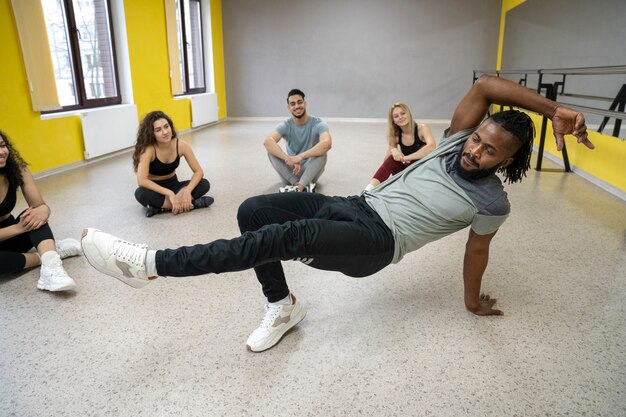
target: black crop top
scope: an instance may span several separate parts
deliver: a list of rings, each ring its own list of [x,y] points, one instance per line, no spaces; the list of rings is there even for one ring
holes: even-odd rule
[[[426,144],[420,140],[418,133],[418,127],[415,123],[414,134],[414,144],[407,146],[402,143],[401,133],[398,139],[400,145],[400,149],[403,155],[409,155],[417,151]]]
[[[164,163],[159,160],[156,154],[156,147],[155,150],[155,158],[149,165],[149,174],[156,176],[163,176],[168,175],[174,173],[180,162],[180,157],[178,153],[178,139],[176,139],[176,158],[173,162],[169,163]]]
[[[9,182],[9,185],[6,196],[2,202],[0,202],[0,217],[8,214],[12,212],[16,204],[16,190]]]

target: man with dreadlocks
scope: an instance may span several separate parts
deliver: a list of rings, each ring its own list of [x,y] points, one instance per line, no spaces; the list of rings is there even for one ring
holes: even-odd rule
[[[157,276],[184,276],[235,271],[254,268],[268,302],[262,323],[247,339],[249,350],[259,352],[274,346],[286,332],[304,318],[305,310],[288,288],[281,264],[283,260],[298,260],[318,269],[338,271],[353,277],[364,277],[375,273],[391,263],[399,262],[404,255],[440,238],[470,226],[463,271],[466,309],[477,315],[498,315],[503,313],[494,308],[495,300],[480,294],[481,280],[487,264],[491,240],[508,215],[510,206],[497,172],[504,174],[505,181],[512,183],[521,181],[529,167],[534,131],[532,120],[525,114],[517,111],[500,112],[482,121],[491,103],[522,107],[549,117],[552,121],[558,148],[562,148],[563,134],[572,134],[591,149],[583,116],[510,81],[493,77],[482,77],[474,85],[455,110],[450,127],[436,150],[429,155],[362,196],[332,197],[311,193],[290,193],[259,196],[247,199],[239,208],[238,221],[242,236],[231,240],[220,240],[195,246],[153,251],[146,246],[127,242],[95,229],[84,229],[82,243],[85,256],[95,268],[134,287],[141,287]]]

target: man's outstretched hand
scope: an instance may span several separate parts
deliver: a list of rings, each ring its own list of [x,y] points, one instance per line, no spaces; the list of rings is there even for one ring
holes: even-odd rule
[[[582,143],[590,149],[594,149],[595,147],[592,142],[588,139],[586,126],[584,117],[581,113],[567,107],[559,106],[556,109],[552,119],[553,130],[556,141],[557,150],[561,151],[564,143],[564,135],[571,134],[576,137],[578,143]]]
[[[490,298],[490,296],[486,294],[481,294],[479,298],[479,304],[474,306],[466,306],[469,311],[475,314],[480,316],[499,315],[503,315],[503,311],[493,308],[497,301],[496,299]]]

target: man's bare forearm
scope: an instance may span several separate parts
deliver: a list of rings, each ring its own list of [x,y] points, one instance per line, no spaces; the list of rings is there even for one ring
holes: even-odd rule
[[[490,76],[483,76],[477,81],[475,85],[485,97],[490,104],[519,107],[535,112],[547,117],[552,118],[558,105],[556,102],[539,95],[536,91],[508,80],[502,78]]]

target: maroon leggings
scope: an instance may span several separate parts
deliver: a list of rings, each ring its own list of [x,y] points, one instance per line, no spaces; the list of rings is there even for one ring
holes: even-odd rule
[[[415,160],[407,164],[403,162],[394,160],[392,155],[389,155],[373,176],[373,178],[377,179],[381,183],[387,179],[391,176],[403,170],[407,167],[411,165]]]

